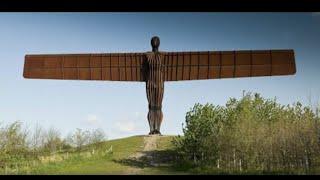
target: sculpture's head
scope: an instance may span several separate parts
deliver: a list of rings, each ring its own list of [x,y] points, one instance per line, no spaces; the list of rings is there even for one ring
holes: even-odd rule
[[[151,41],[152,51],[154,52],[158,52],[158,49],[160,45],[160,41],[159,37],[155,36],[153,37],[152,37]]]

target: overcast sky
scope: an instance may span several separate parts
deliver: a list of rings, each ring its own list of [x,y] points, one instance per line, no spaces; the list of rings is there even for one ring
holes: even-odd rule
[[[33,126],[37,123],[47,128],[54,127],[58,129],[65,135],[77,128],[88,129],[103,128],[110,139],[132,135],[147,134],[149,130],[146,116],[148,109],[144,83],[81,81],[63,81],[24,79],[22,75],[25,54],[68,53],[146,52],[151,50],[150,43],[150,38],[155,35],[159,36],[161,41],[160,51],[232,50],[265,49],[295,49],[297,72],[295,76],[268,77],[174,82],[166,83],[163,104],[164,121],[161,128],[162,134],[181,134],[186,112],[196,103],[211,103],[223,106],[230,97],[242,97],[242,90],[261,93],[266,98],[277,98],[281,104],[291,104],[297,101],[307,104],[310,95],[315,103],[320,97],[319,71],[320,63],[320,13],[314,13],[0,13],[0,102],[0,122],[4,124],[18,120],[29,126]]]

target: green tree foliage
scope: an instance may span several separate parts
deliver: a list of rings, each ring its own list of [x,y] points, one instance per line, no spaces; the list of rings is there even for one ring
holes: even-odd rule
[[[304,107],[299,102],[292,105],[283,106],[276,102],[276,99],[264,99],[258,94],[252,94],[248,93],[239,100],[232,98],[228,101],[224,107],[208,104],[202,105],[197,103],[186,115],[186,124],[183,128],[184,136],[179,137],[174,140],[175,147],[183,160],[190,161],[195,165],[208,166],[227,171],[249,171],[274,172],[278,171],[285,172],[300,171],[305,172],[319,167],[320,159],[320,130],[319,126],[320,118],[310,107]]]
[[[18,160],[27,158],[28,154],[27,132],[27,131],[23,129],[20,122],[15,122],[5,127],[2,127],[0,131],[0,166],[3,166],[5,162],[10,161]]]

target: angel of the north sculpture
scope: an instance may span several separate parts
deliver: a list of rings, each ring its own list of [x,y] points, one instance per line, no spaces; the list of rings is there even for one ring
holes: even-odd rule
[[[202,80],[207,79],[234,78],[264,76],[292,75],[296,73],[295,59],[293,50],[252,50],[230,51],[212,51],[190,52],[163,52],[158,50],[160,43],[160,39],[154,36],[151,40],[152,51],[143,53],[115,53],[93,54],[54,54],[26,55],[23,74],[24,78],[43,79],[80,80],[115,81],[125,81],[142,82],[146,83],[146,91],[149,111],[147,117],[149,124],[150,130],[149,134],[160,134],[160,127],[163,118],[162,107],[162,102],[164,90],[164,82],[169,81]]]

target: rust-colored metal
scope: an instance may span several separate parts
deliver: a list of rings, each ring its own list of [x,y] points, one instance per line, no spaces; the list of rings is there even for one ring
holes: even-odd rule
[[[142,53],[116,53],[94,54],[76,54],[26,55],[23,75],[25,78],[40,79],[85,80],[121,81],[146,82],[146,90],[149,107],[148,118],[150,129],[150,134],[160,134],[160,128],[163,116],[162,111],[162,102],[164,90],[164,81],[171,81],[196,80],[227,78],[253,77],[264,76],[292,75],[296,73],[296,68],[294,54],[294,50],[261,50],[239,51],[217,51],[195,52],[159,52],[160,39],[154,36],[151,41],[152,48],[152,52]]]
[[[192,52],[173,52],[165,53],[165,81],[199,80],[204,79],[234,78],[246,77],[267,76],[292,75],[296,73],[296,69],[294,55],[294,50],[255,50],[253,51],[226,51]]]
[[[151,41],[152,49],[153,49],[151,53],[146,53],[146,59],[145,63],[146,63],[145,69],[146,75],[146,89],[147,97],[149,105],[148,119],[150,130],[149,134],[160,134],[160,128],[163,116],[162,109],[162,102],[164,90],[164,86],[163,65],[163,54],[162,54],[158,52],[158,48],[160,44],[160,39],[157,37],[153,37]]]
[[[143,82],[145,81],[143,76],[142,67],[143,62],[145,58],[145,53],[112,53],[108,54],[70,54],[48,55],[25,55],[24,75],[25,78],[48,79],[78,80],[94,80],[117,81],[139,81]]]

